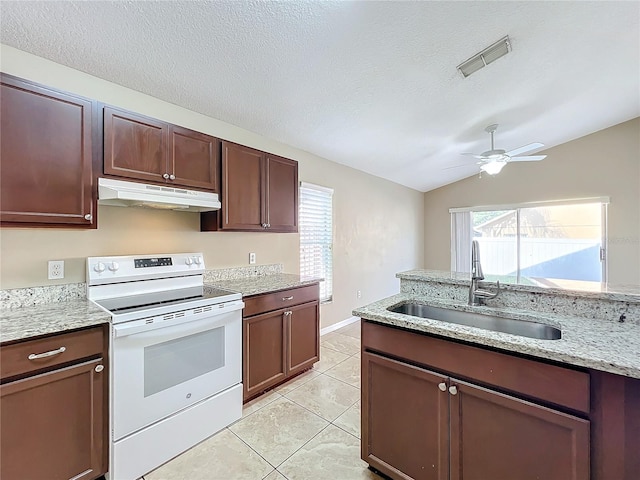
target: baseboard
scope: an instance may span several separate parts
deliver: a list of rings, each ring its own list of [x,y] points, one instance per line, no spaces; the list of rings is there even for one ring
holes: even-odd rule
[[[332,332],[348,325],[356,322],[361,319],[358,317],[353,316],[346,319],[326,327],[320,330],[320,335],[322,336]]]

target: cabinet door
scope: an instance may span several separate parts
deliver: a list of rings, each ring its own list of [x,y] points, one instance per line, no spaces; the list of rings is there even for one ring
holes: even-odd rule
[[[165,182],[164,175],[169,176],[167,157],[168,145],[168,124],[160,121],[130,112],[104,106],[104,173],[127,178],[156,182]]]
[[[286,335],[284,309],[243,319],[243,374],[244,396],[245,400],[261,392],[271,386],[283,380],[286,376]]]
[[[222,141],[222,229],[237,230],[263,230],[263,223],[265,223],[263,181],[264,176],[262,152],[238,145]]]
[[[440,390],[446,386],[447,377],[416,367],[363,351],[362,358],[362,459],[383,473],[395,479],[445,480],[449,479],[449,455],[448,392]]]
[[[314,363],[319,360],[319,302],[316,301],[293,307],[287,310],[290,314],[286,316],[288,334],[287,357],[287,365],[288,369],[287,374],[291,375],[308,368],[312,367]]]
[[[97,373],[94,369],[103,362],[99,359],[16,381],[0,386],[0,411],[3,441],[0,445],[0,477],[7,480],[19,479],[40,480],[92,479],[106,472],[104,462],[106,410],[107,406],[104,400],[104,378],[107,370]]]
[[[451,480],[476,480],[516,478],[520,480],[589,480],[589,436],[590,422],[582,419],[493,391],[455,380],[451,382],[456,387],[451,396]]]
[[[292,160],[266,154],[266,207],[268,230],[280,232],[298,232],[298,163]]]
[[[0,144],[0,203],[1,207],[0,218],[2,222],[94,226],[96,192],[93,186],[93,173],[94,152],[92,135],[95,105],[92,101],[40,86],[2,74],[0,126],[2,137]]]
[[[215,138],[208,135],[177,126],[170,126],[170,141],[171,147],[169,172],[176,177],[169,183],[182,186],[201,188],[216,192],[218,191],[217,166],[219,155],[219,141]]]

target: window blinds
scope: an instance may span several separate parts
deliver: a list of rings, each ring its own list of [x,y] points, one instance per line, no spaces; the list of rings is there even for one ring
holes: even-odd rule
[[[300,199],[299,206],[300,258],[300,275],[325,278],[320,284],[320,302],[326,302],[332,300],[332,201],[333,189],[302,182],[299,191]]]

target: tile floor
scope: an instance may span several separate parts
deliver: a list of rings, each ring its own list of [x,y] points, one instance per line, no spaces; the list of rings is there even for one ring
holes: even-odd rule
[[[355,323],[321,337],[321,361],[315,364],[314,368],[291,381],[265,394],[244,406],[242,419],[145,476],[144,480],[323,480],[330,478],[338,480],[379,479],[360,458],[360,324]]]

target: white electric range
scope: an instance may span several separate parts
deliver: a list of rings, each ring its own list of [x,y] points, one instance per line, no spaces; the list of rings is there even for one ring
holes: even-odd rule
[[[90,300],[111,314],[110,375],[110,466],[108,477],[114,480],[135,480],[240,418],[242,409],[242,309],[244,305],[240,294],[203,285],[204,259],[201,253],[144,255],[108,257],[91,257],[87,259],[87,295]]]

